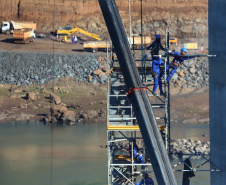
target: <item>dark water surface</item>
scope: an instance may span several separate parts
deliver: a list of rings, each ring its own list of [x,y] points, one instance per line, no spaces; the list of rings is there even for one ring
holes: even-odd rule
[[[107,184],[107,149],[99,147],[106,144],[106,126],[93,124],[91,125],[79,125],[71,127],[55,128],[52,130],[53,138],[53,147],[52,170],[51,167],[51,129],[40,123],[10,122],[0,124],[0,185],[51,185],[51,169],[52,171],[52,185],[102,185]],[[209,172],[196,172],[196,177],[191,179],[191,184],[198,185],[209,185]],[[192,136],[186,132],[193,130],[191,129],[176,128],[182,134]],[[182,178],[182,172],[177,172],[176,176],[179,184],[181,184]],[[208,128],[197,127],[193,129],[195,132],[200,129],[199,135]],[[200,165],[201,160],[192,161],[193,166]],[[177,169],[182,169],[183,165],[176,168]],[[172,161],[172,164],[176,164],[177,161]]]

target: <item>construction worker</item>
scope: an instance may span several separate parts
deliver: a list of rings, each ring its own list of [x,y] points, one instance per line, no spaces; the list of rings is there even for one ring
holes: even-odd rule
[[[142,163],[143,165],[144,161],[144,158],[142,154],[140,152],[139,154],[139,149],[136,143],[136,139],[131,140],[133,141],[133,155],[135,165],[137,163]],[[130,144],[129,146],[129,150],[131,158],[132,156],[132,149],[131,151],[132,147]]]
[[[170,68],[173,70],[171,70],[169,75],[166,80],[167,81],[169,81],[172,77],[181,63],[182,65],[184,61],[190,59],[195,58],[193,57],[187,57],[185,56],[187,52],[186,48],[182,48],[181,51],[182,52],[171,52],[169,49],[168,53],[169,55],[174,56],[174,58],[170,64],[168,66],[167,64],[166,70],[169,70]],[[160,76],[162,76],[161,74]]]
[[[74,36],[74,43],[76,44],[78,39],[76,38],[78,37]]]
[[[154,79],[154,81],[153,92],[151,92],[155,95],[157,95],[156,92],[158,86],[159,86],[160,94],[163,94],[162,85],[162,81],[160,75],[160,67],[162,64],[162,60],[160,55],[158,58],[158,59],[153,60],[152,63],[152,75]]]
[[[156,35],[155,37],[156,39],[146,48],[147,50],[151,48],[152,62],[152,75],[154,79],[154,83],[153,92],[154,95],[158,95],[156,93],[156,91],[159,84],[160,94],[163,94],[162,87],[162,82],[160,76],[160,65],[162,64],[162,60],[161,57],[154,55],[159,55],[159,49],[164,50],[164,49],[161,43],[161,39],[160,35]]]
[[[72,44],[74,44],[75,39],[73,35],[71,39],[72,39]]]
[[[152,60],[156,60],[157,59],[158,61],[158,57],[157,57],[153,55],[159,55],[159,51],[160,49],[164,51],[164,49],[161,43],[161,39],[160,35],[156,35],[155,38],[156,38],[155,41],[154,41],[146,48],[147,50],[151,48],[151,50]]]
[[[140,183],[136,183],[136,185],[154,185],[154,183],[153,179],[149,177],[147,173],[145,173],[144,177],[145,178],[141,180]]]

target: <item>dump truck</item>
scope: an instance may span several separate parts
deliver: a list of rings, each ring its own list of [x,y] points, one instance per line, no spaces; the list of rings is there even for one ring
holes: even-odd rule
[[[34,41],[36,37],[35,31],[34,29],[30,29],[26,28],[24,29],[20,29],[14,30],[13,34],[14,42],[18,43],[22,43],[27,44],[30,42],[34,42]]]
[[[1,32],[4,33],[8,34],[13,33],[14,29],[15,30],[21,29],[28,28],[36,30],[36,28],[37,24],[35,22],[27,21],[2,21],[1,28]]]
[[[77,32],[79,32],[95,39],[100,41],[104,39],[100,37],[102,36],[92,33],[88,32],[78,27],[74,28],[73,28],[70,26],[66,25],[64,29],[60,27],[58,27],[56,31],[57,35],[69,35],[73,34]]]
[[[110,50],[110,42],[108,41],[91,41],[89,42],[84,42],[83,45],[85,51],[90,51],[96,53],[94,52],[101,51],[107,51],[107,44]],[[141,37],[137,36],[135,38],[131,37],[132,47],[134,47],[136,49],[140,49],[141,47]],[[146,45],[150,44],[151,42],[151,37],[147,36],[149,37],[143,37],[143,44]],[[129,42],[129,38],[128,36],[128,40]]]

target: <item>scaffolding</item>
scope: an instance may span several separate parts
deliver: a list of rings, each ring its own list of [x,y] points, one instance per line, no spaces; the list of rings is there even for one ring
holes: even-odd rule
[[[133,111],[133,107],[128,100],[125,87],[124,79],[116,57],[110,49],[110,53],[107,52],[108,65],[112,70],[108,76],[107,105],[107,136],[108,140],[107,144],[108,162],[108,184],[134,184],[136,180],[142,178],[142,174],[150,174],[153,172],[151,166],[150,161],[147,161],[145,149],[139,127],[136,122],[136,118]],[[170,112],[169,101],[169,83],[163,80],[164,89],[165,89],[164,94],[153,95],[151,89],[154,84],[153,78],[151,74],[152,67],[151,66],[151,60],[141,54],[141,59],[136,60],[140,74],[145,80],[143,80],[144,86],[150,87],[148,96],[156,102],[152,104],[152,108],[156,111],[156,118],[159,123],[159,129],[165,142],[166,148],[169,154],[170,141],[169,110]],[[140,163],[137,159],[133,157],[133,140],[137,141],[145,163]],[[134,55],[138,54],[133,47]],[[167,64],[167,57],[165,61],[165,67]],[[164,79],[166,79],[166,71],[164,74]]]
[[[146,149],[143,143],[143,139],[140,132],[140,129],[136,122],[136,117],[134,113],[133,108],[127,97],[128,96],[125,85],[123,76],[118,62],[116,57],[112,51],[112,46],[111,44],[110,54],[107,47],[107,58],[108,74],[107,107],[107,141],[108,169],[108,184],[134,184],[143,178],[144,178],[144,174],[149,174],[150,176],[154,173],[150,162],[146,156]],[[207,159],[202,153],[191,154],[184,161],[178,154],[170,152],[170,84],[165,80],[169,74],[169,70],[166,70],[166,67],[169,63],[169,55],[165,53],[164,58],[164,66],[160,68],[164,73],[162,79],[162,83],[164,87],[164,93],[155,95],[152,92],[152,88],[154,84],[154,80],[151,73],[152,69],[152,60],[146,56],[145,51],[146,46],[145,37],[142,32],[142,0],[141,1],[141,49],[134,49],[134,34],[131,33],[131,19],[130,17],[129,38],[130,47],[133,51],[134,56],[143,84],[149,91],[148,97],[151,99],[155,117],[167,151],[169,155],[174,155],[179,159],[179,163],[173,165],[173,168],[183,163],[189,167],[189,171],[220,171],[217,167],[212,164],[212,169],[202,170],[198,169],[207,163],[210,163],[210,159]],[[190,167],[185,161],[195,155],[199,155],[206,161],[195,168]],[[142,154],[142,160],[140,160],[134,156],[134,140],[138,143],[139,149],[139,155]],[[169,34],[166,29],[165,40],[165,48],[169,48]],[[140,59],[137,59],[137,52],[134,50],[140,50]],[[172,170],[175,171],[185,172],[187,170]],[[130,13],[130,3],[129,5],[129,15]],[[109,72],[110,68],[113,69]]]

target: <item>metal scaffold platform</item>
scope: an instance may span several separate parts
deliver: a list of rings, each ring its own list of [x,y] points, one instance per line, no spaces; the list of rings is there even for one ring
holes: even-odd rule
[[[109,74],[107,98],[107,136],[108,140],[107,144],[108,158],[108,184],[134,184],[140,181],[144,176],[144,174],[149,174],[149,176],[154,176],[150,161],[147,157],[143,140],[132,105],[129,101],[123,76],[117,59],[111,49],[111,53],[107,53],[108,65],[112,70]],[[154,83],[151,73],[152,67],[152,61],[144,58],[136,60],[141,78],[143,76],[144,82],[143,80],[144,86],[148,86],[148,96],[152,101],[152,107],[154,111],[155,117],[158,123],[158,127],[162,136],[165,146],[169,154],[170,141],[169,112],[169,92],[168,94],[169,84],[164,79],[166,79],[166,72],[163,78],[164,94],[153,95],[152,90]],[[143,157],[143,163],[133,156],[133,142],[135,139],[139,148],[139,152]],[[167,63],[167,57],[165,61]]]

